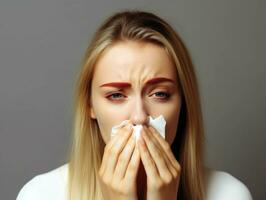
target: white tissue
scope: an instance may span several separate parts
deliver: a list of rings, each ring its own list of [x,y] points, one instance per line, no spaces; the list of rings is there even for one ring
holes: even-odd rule
[[[159,132],[161,136],[165,139],[165,128],[166,122],[163,116],[164,115],[160,115],[160,116],[154,119],[150,116],[149,117],[149,125],[153,127]],[[111,137],[112,137],[117,133],[119,128],[127,124],[128,124],[129,120],[124,120],[118,125],[112,127],[111,133]],[[136,139],[139,139],[141,133],[142,125],[134,125],[133,128],[133,134],[135,135]]]

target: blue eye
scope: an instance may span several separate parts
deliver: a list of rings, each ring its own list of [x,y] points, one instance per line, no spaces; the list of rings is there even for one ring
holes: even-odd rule
[[[107,99],[110,99],[112,101],[117,101],[117,98],[119,101],[120,98],[118,97],[124,96],[120,93],[114,93],[109,95],[108,94]]]
[[[121,98],[122,94],[118,93],[115,93],[110,96],[116,97],[120,96]]]
[[[117,102],[122,101],[125,96],[126,95],[124,95],[121,93],[115,93],[108,95],[105,97],[111,101]],[[161,92],[155,92],[154,94],[156,97],[156,99],[161,100],[166,100],[170,98],[170,93],[166,92],[159,91]]]
[[[170,94],[166,92],[157,92],[153,94],[159,94],[159,95],[157,95],[157,97],[161,97],[159,99],[168,99],[170,97]],[[161,98],[162,97],[162,98]]]

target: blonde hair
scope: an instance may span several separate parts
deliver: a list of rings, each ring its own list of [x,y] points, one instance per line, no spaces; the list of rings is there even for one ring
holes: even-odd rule
[[[75,100],[75,118],[73,130],[72,146],[69,157],[68,186],[68,200],[75,200],[102,199],[102,196],[99,182],[98,171],[100,167],[103,151],[104,143],[96,120],[90,117],[90,107],[91,83],[95,66],[97,62],[104,50],[118,42],[125,41],[148,42],[159,45],[164,48],[174,62],[177,70],[177,75],[182,96],[182,103],[176,136],[171,148],[182,169],[181,173],[180,185],[178,191],[178,199],[187,200],[203,200],[205,195],[204,174],[203,164],[204,162],[204,137],[203,122],[197,81],[192,62],[188,52],[180,37],[168,23],[154,14],[149,12],[134,10],[127,10],[116,13],[108,18],[96,32],[86,52],[78,79]]]

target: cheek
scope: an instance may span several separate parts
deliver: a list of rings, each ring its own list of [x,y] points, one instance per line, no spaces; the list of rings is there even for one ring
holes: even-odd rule
[[[102,110],[102,111],[97,113],[97,121],[100,131],[100,133],[105,144],[107,144],[111,139],[111,133],[112,127],[117,125],[121,123],[121,122],[126,119],[121,119],[121,115],[116,115],[112,112],[107,112],[107,110]]]
[[[174,122],[176,123],[172,126],[168,126],[166,132],[166,140],[171,146],[176,136],[177,126],[178,122]]]
[[[173,142],[176,136],[177,129],[178,125],[180,112],[180,108],[176,108],[178,109],[175,109],[170,112],[166,115],[166,136],[165,140],[171,145]]]
[[[98,124],[100,131],[101,136],[105,144],[107,144],[110,140],[110,134],[108,134],[108,130],[106,130],[104,126],[100,125],[102,124],[98,122]]]
[[[96,116],[96,120],[100,131],[101,136],[105,144],[109,142],[107,141],[110,141],[110,136],[112,124],[113,117],[104,110],[104,106],[100,106],[102,107],[95,107],[94,110]]]
[[[107,141],[110,141],[110,136],[111,126],[113,118],[112,112],[108,111],[109,107],[104,101],[104,99],[97,94],[93,94],[93,108],[98,126],[100,131],[101,136],[105,144],[109,142]]]

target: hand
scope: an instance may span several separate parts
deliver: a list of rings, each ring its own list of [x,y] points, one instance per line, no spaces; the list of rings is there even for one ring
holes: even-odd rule
[[[100,182],[103,195],[105,200],[113,199],[118,200],[136,200],[137,198],[136,180],[137,176],[138,168],[140,161],[140,155],[138,150],[139,149],[135,147],[136,143],[133,133],[132,135],[133,130],[132,128],[129,130],[126,128],[130,126],[126,126],[121,128],[118,132],[109,142],[105,147],[102,162],[99,171]]]
[[[160,200],[164,199],[171,200],[176,200],[179,184],[181,172],[181,168],[178,162],[175,158],[171,150],[170,146],[153,127],[149,127],[143,126],[143,130],[141,135],[138,141],[138,145],[141,158],[145,171],[147,175],[147,200]]]

